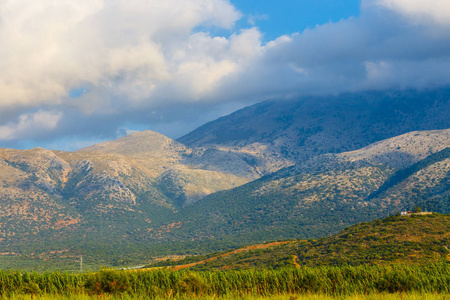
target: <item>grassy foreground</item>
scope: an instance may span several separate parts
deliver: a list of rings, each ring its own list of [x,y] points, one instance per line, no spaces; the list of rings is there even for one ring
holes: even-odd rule
[[[444,263],[424,265],[407,265],[399,264],[387,266],[327,267],[303,268],[289,268],[277,270],[240,270],[196,272],[188,271],[172,271],[163,269],[142,271],[121,271],[105,270],[97,273],[73,274],[55,272],[42,274],[36,273],[1,271],[0,276],[0,293],[3,298],[16,299],[88,299],[92,297],[104,299],[291,299],[324,299],[328,298],[351,299],[450,299],[450,264]]]
[[[253,296],[251,295],[234,297],[236,296],[201,296],[197,297],[187,296],[172,297],[171,299],[188,300],[188,299],[209,300],[281,300],[334,300],[338,299],[349,300],[437,300],[450,300],[450,295],[426,293],[425,294],[417,293],[401,293],[387,294],[382,294],[361,295],[345,296],[333,296],[321,294],[309,294],[305,295],[293,294],[262,296]],[[149,299],[143,296],[124,295],[120,296],[109,295],[107,296],[97,296],[84,294],[71,296],[55,295],[35,295],[20,294],[7,297],[1,297],[1,299],[20,300],[26,300],[30,299],[39,300],[64,300],[68,299],[75,300],[106,299],[116,300],[135,299]],[[168,298],[158,297],[153,299],[161,300]]]

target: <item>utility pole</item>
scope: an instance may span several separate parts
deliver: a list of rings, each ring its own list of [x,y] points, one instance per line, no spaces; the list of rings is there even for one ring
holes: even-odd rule
[[[80,259],[80,274],[83,270],[83,258],[81,254]]]

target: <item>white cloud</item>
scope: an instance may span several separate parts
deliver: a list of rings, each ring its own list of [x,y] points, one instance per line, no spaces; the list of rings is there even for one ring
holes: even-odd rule
[[[229,38],[219,37],[212,37],[208,33],[202,32],[193,34],[183,43],[178,44],[176,47],[167,53],[167,64],[170,75],[170,79],[157,85],[152,98],[173,102],[193,102],[214,101],[217,97],[217,89],[226,78],[239,74],[258,57],[262,56],[261,37],[261,33],[255,28],[250,28],[231,35]]]
[[[21,139],[34,138],[37,132],[43,132],[52,130],[56,128],[63,115],[58,112],[54,112],[40,110],[34,113],[25,114],[21,115],[16,123],[11,123],[7,125],[0,126],[0,139],[6,140]]]
[[[258,21],[266,21],[270,19],[270,16],[266,14],[262,14],[264,15],[250,15],[248,18],[248,22],[251,26],[255,26]]]
[[[420,22],[430,20],[432,20],[437,23],[448,25],[450,25],[450,1],[446,0],[374,0],[365,0],[365,5],[367,6],[374,2],[378,5],[380,5],[412,18],[416,22]]]
[[[381,4],[368,5],[369,1],[364,1],[364,8],[360,17],[322,25],[288,37],[281,37],[263,47],[261,56],[247,67],[245,71],[232,78],[221,87],[221,92],[229,97],[253,99],[257,98],[282,97],[310,94],[325,94],[375,89],[406,88],[423,88],[450,85],[450,28],[441,24],[437,27],[435,21],[417,23],[416,20],[405,18],[403,13]],[[430,1],[429,6],[434,7],[434,2]]]
[[[9,47],[0,47],[0,109],[22,106],[58,105],[64,102],[68,92],[82,84],[89,83],[91,88],[85,95],[90,101],[79,100],[81,108],[85,111],[93,110],[85,105],[87,101],[95,107],[96,100],[104,104],[105,98],[121,97],[132,104],[149,98],[156,85],[170,81],[173,75],[168,72],[168,60],[173,49],[178,48],[188,40],[193,29],[201,25],[212,25],[230,29],[241,14],[227,0],[97,0],[61,1],[45,0],[40,1],[18,0],[16,1],[0,1],[0,38],[3,44]],[[77,102],[70,101],[71,105],[77,106]]]
[[[450,2],[437,0],[362,0],[363,9],[359,17],[326,24],[289,36],[284,35],[264,45],[260,44],[262,33],[256,28],[233,28],[241,15],[227,0],[42,0],[0,0],[0,40],[5,47],[0,48],[0,140],[10,140],[64,136],[68,134],[81,135],[88,131],[90,141],[116,137],[116,131],[127,123],[139,123],[141,127],[152,123],[153,128],[163,128],[165,124],[178,134],[177,126],[192,129],[185,124],[193,124],[215,108],[235,103],[245,104],[269,98],[322,93],[335,93],[368,89],[415,88],[450,84]],[[215,31],[212,25],[230,30],[228,36],[215,36],[207,31]],[[83,90],[76,98],[68,95],[74,90]],[[208,121],[215,117],[208,114]]]

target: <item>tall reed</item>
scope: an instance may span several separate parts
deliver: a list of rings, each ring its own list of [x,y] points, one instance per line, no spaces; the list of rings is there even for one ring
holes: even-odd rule
[[[334,296],[365,295],[380,293],[429,293],[450,294],[450,264],[443,262],[438,264],[420,265],[412,265],[398,264],[387,266],[360,266],[297,268],[288,268],[276,270],[245,270],[201,271],[195,272],[187,270],[174,271],[162,269],[142,271],[127,271],[105,270],[96,273],[74,274],[56,272],[43,274],[13,271],[0,271],[0,294],[7,296],[16,293],[32,294],[75,295],[87,294],[96,295],[125,295],[147,298],[195,297],[202,296],[232,296],[241,297],[250,295],[261,296],[292,294],[320,294]]]

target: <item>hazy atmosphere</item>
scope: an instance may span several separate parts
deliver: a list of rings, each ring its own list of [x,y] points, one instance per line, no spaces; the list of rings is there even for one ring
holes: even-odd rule
[[[320,93],[333,94],[351,91],[439,87],[450,84],[450,2],[446,0],[385,0],[341,1],[329,0],[313,1],[142,0],[125,1],[121,0],[41,0],[0,0],[0,56],[0,147],[20,148],[41,147],[65,150],[73,150],[102,141],[117,138],[135,130],[151,129],[175,139],[209,121],[256,102],[273,98],[288,98]]]

